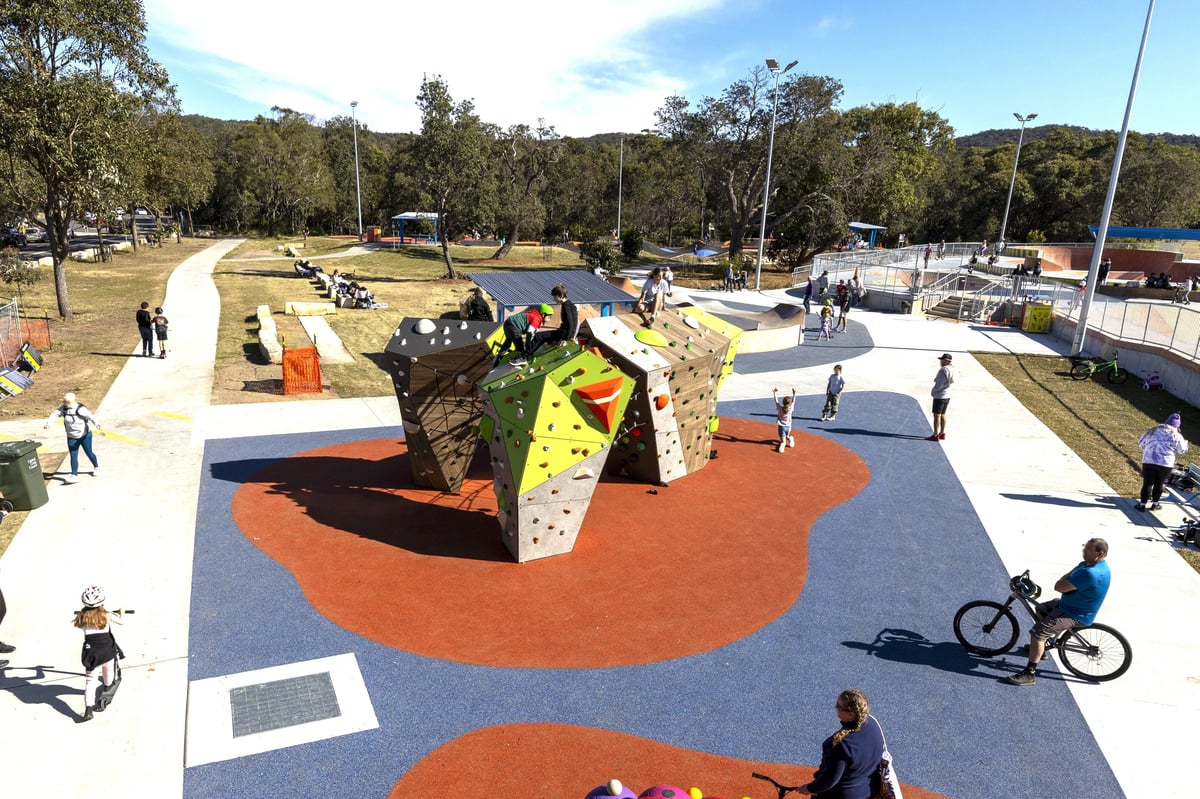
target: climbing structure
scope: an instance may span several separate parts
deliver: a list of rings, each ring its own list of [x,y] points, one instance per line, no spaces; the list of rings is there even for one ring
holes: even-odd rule
[[[479,383],[479,391],[484,400],[484,418],[479,429],[489,447],[503,541],[518,563],[571,551],[630,397],[633,380],[595,353],[570,342],[536,356],[525,367],[500,366]]]
[[[401,410],[414,484],[454,493],[460,489],[478,442],[477,428],[483,404],[475,386],[492,368],[492,348],[503,336],[497,323],[404,318],[384,350]]]
[[[635,379],[635,388],[607,463],[610,474],[665,484],[703,468],[709,458],[712,436],[719,424],[715,413],[720,383],[730,371],[741,329],[712,315],[687,307],[688,316],[670,309],[659,313],[654,323],[647,327],[640,316],[629,314],[586,320],[585,333],[610,362]]]

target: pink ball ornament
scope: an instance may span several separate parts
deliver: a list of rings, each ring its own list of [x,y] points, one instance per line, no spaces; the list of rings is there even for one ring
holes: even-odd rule
[[[667,785],[657,785],[649,788],[639,795],[639,799],[690,799],[688,792],[675,786]]]

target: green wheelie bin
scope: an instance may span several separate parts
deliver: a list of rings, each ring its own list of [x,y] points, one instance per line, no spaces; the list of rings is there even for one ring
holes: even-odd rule
[[[46,504],[49,499],[37,450],[43,444],[35,441],[26,441],[0,442],[0,491],[16,510],[23,511],[32,510]]]

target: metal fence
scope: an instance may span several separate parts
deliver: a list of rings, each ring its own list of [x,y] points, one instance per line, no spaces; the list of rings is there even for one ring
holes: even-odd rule
[[[1121,300],[1095,295],[1089,312],[1088,326],[1116,340],[1163,349],[1190,361],[1200,361],[1200,303],[1196,306],[1137,299]],[[1079,292],[1070,292],[1063,286],[1055,300],[1055,315],[1070,318],[1077,323],[1081,304],[1077,297],[1068,296]]]

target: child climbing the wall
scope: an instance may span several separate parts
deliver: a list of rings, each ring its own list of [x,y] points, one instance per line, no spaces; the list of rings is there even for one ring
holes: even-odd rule
[[[526,311],[508,316],[503,325],[505,340],[495,356],[493,367],[498,366],[502,358],[509,349],[516,349],[517,354],[511,361],[512,366],[525,366],[532,352],[531,347],[535,335],[543,325],[545,318],[555,313],[553,308],[547,304],[542,304],[535,308],[530,308]]]
[[[774,387],[773,392],[777,415],[777,428],[779,436],[777,451],[782,454],[787,447],[795,447],[794,438],[791,433],[792,427],[792,414],[796,393],[793,387],[790,397],[786,396],[781,400],[778,393],[778,389]]]
[[[834,369],[827,382],[826,401],[822,412],[821,421],[835,421],[840,403],[840,397],[845,385],[845,381],[842,376],[842,367],[839,363]]]

